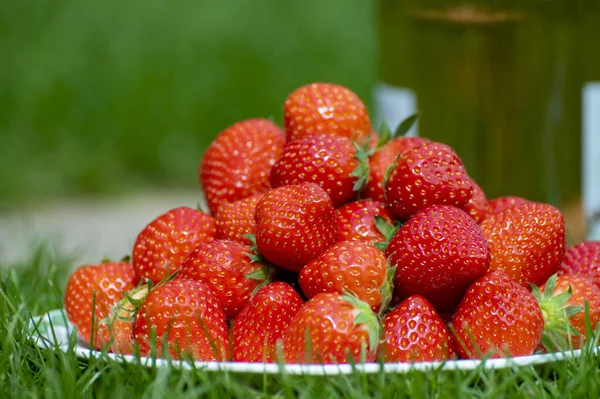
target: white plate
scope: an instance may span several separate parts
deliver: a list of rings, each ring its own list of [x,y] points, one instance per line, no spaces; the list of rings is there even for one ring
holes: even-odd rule
[[[400,363],[387,363],[382,365],[378,363],[369,363],[358,365],[343,364],[339,365],[303,365],[293,364],[283,365],[272,363],[265,364],[236,362],[194,362],[194,368],[209,371],[225,371],[242,373],[271,374],[277,374],[284,372],[291,374],[324,375],[351,374],[358,370],[363,373],[378,373],[382,370],[387,373],[405,373],[415,370],[471,370],[483,367],[487,369],[498,369],[519,366],[528,366],[560,361],[580,356],[581,350],[574,351],[509,358],[505,359],[471,360],[456,360],[444,362]],[[70,337],[73,332],[73,326],[67,319],[63,310],[53,310],[41,316],[35,317],[31,323],[32,337],[40,347],[53,348],[57,345],[63,352],[68,350]],[[142,357],[139,361],[133,356],[125,355],[105,354],[91,349],[79,340],[73,351],[79,356],[85,358],[106,356],[120,362],[140,363],[147,366],[154,364],[158,367],[165,367],[169,364],[185,369],[191,369],[192,365],[186,362],[169,361]],[[599,347],[593,351],[597,355]]]

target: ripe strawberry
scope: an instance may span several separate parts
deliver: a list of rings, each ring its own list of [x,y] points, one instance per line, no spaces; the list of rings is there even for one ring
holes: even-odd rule
[[[569,248],[566,250],[564,258],[558,272],[559,274],[573,274],[586,276],[592,279],[596,285],[600,288],[600,241],[586,241]]]
[[[231,240],[250,245],[252,241],[246,236],[249,234],[255,234],[256,227],[255,216],[255,209],[263,194],[257,194],[229,203],[224,203],[220,206],[219,211],[215,217],[216,231],[216,238]]]
[[[151,348],[155,346],[157,356],[162,356],[167,352],[172,358],[180,359],[182,355],[189,355],[193,360],[202,361],[227,360],[229,340],[225,316],[218,300],[206,285],[197,281],[180,279],[170,281],[151,290],[136,315],[133,323],[132,336],[139,345],[140,355],[146,355],[151,352]]]
[[[235,319],[232,329],[233,339],[233,360],[243,362],[267,362],[277,360],[276,343],[283,335],[283,333],[293,318],[303,305],[304,302],[297,292],[287,283],[278,281],[270,283],[263,287],[251,298],[249,303],[245,306]]]
[[[464,207],[473,195],[473,188],[472,183],[460,159],[450,147],[442,143],[432,142],[408,150],[396,159],[384,184],[385,196],[393,214],[400,219],[407,219],[418,211],[435,204],[443,204]]]
[[[86,265],[78,268],[70,276],[66,287],[64,300],[67,317],[78,329],[78,335],[86,342],[99,350],[111,340],[111,331],[102,321],[110,316],[113,307],[122,299],[124,291],[129,291],[134,288],[137,281],[134,271],[130,263],[126,262],[111,262],[94,265]],[[92,339],[92,328],[94,332],[94,339]]]
[[[455,331],[455,346],[461,358],[482,358],[488,355],[493,358],[498,358],[506,356],[529,356],[534,352],[541,340],[544,323],[542,312],[535,297],[528,289],[517,283],[499,269],[487,273],[470,286],[460,304],[452,320],[452,325]]]
[[[283,335],[283,356],[286,363],[346,363],[353,361],[357,363],[374,361],[376,355],[380,338],[381,327],[377,316],[367,304],[353,297],[330,293],[321,293],[312,298],[303,306],[292,320]]]
[[[505,196],[489,200],[486,209],[487,217],[501,212],[508,208],[530,202],[523,198],[516,196]]]
[[[473,186],[473,195],[467,203],[463,209],[479,224],[484,220],[487,215],[488,211],[488,201],[484,191],[474,180],[470,180]]]
[[[358,241],[342,241],[329,248],[316,259],[304,266],[300,272],[299,281],[302,291],[309,299],[320,293],[339,293],[352,292],[356,297],[369,305],[373,311],[385,310],[391,299],[393,274],[388,278],[387,260],[383,252],[372,245]]]
[[[353,171],[360,165],[356,157],[356,149],[353,143],[349,138],[330,134],[317,134],[292,141],[287,144],[281,156],[276,162],[271,170],[270,183],[273,188],[282,186],[307,182],[316,183],[328,193],[334,205],[337,206],[346,202],[356,195],[354,188],[357,178],[352,175]]]
[[[234,319],[249,300],[252,293],[258,286],[269,280],[271,272],[268,266],[255,260],[252,255],[252,250],[250,246],[233,241],[225,240],[214,240],[197,246],[183,262],[180,270],[175,279],[191,279],[206,284],[211,290],[220,303],[227,319]]]
[[[215,222],[212,217],[200,211],[185,207],[180,207],[171,210],[161,215],[148,224],[139,234],[135,242],[132,254],[132,262],[135,272],[139,279],[150,279],[155,285],[165,277],[168,268],[170,272],[177,270],[181,263],[198,244],[212,240],[215,234]]]
[[[272,166],[279,157],[285,144],[285,133],[274,123],[265,119],[249,119],[234,124],[219,133],[203,155],[199,168],[199,181],[205,193],[208,207],[213,214],[217,212],[220,204],[237,200],[259,193],[264,193],[270,188],[269,181],[269,175]]]
[[[359,240],[369,244],[383,241],[387,238],[377,227],[375,223],[375,217],[380,216],[389,224],[393,224],[393,217],[383,202],[367,199],[347,203],[343,205],[336,210],[340,232],[340,240]]]
[[[362,194],[366,197],[379,201],[386,202],[383,185],[385,175],[388,168],[393,164],[396,157],[408,150],[430,142],[430,140],[420,137],[414,137],[400,136],[388,142],[374,152],[369,158],[369,178],[366,187]]]
[[[316,258],[323,252],[338,241],[339,235],[336,213],[330,198],[324,190],[314,183],[303,183],[296,185],[292,185],[275,188],[265,194],[258,204],[256,210],[256,219],[257,225],[256,242],[258,251],[265,259],[282,268],[293,271],[298,271],[306,264]]]
[[[383,341],[380,347],[380,354],[385,362],[416,362],[449,360],[456,357],[456,352],[451,334],[434,308],[426,299],[419,295],[413,295],[406,299],[386,315],[383,321]]]
[[[297,89],[288,96],[284,104],[284,122],[288,140],[289,141],[319,133],[331,133],[358,141],[365,139],[371,131],[371,125],[367,109],[358,96],[350,90],[338,85],[327,83],[313,83]]]
[[[492,256],[490,270],[498,269],[503,271],[516,281],[524,285],[528,284],[541,285],[553,274],[557,272],[564,256],[566,240],[563,216],[559,210],[547,204],[527,202],[523,204],[506,209],[499,213],[489,216],[481,223],[481,227],[486,237]]]
[[[386,253],[392,266],[397,266],[394,284],[397,295],[402,298],[417,294],[424,296],[439,310],[451,310],[456,306],[471,283],[486,273],[490,264],[490,252],[485,238],[480,228],[470,216],[460,209],[449,205],[435,205],[424,209],[409,219],[392,238],[387,248]]]

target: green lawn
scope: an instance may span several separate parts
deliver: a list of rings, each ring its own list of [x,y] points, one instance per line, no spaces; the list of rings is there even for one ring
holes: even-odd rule
[[[173,368],[147,368],[137,364],[124,364],[108,359],[85,360],[77,358],[72,351],[65,353],[58,350],[38,349],[26,333],[26,326],[31,316],[61,306],[63,289],[72,261],[55,256],[48,248],[40,247],[27,262],[0,269],[0,397],[55,398],[92,397],[129,398],[188,397],[241,398],[264,397],[289,398],[317,398],[321,397],[344,398],[419,398],[424,397],[447,398],[543,398],[547,397],[574,398],[596,398],[600,396],[599,374],[600,366],[598,359],[587,352],[582,358],[548,365],[497,370],[411,372],[405,375],[384,374],[317,377],[284,375],[250,375],[227,373],[211,373],[199,370],[183,371]]]

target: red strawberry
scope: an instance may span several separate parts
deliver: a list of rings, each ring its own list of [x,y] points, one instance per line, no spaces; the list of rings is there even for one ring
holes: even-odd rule
[[[508,208],[530,202],[523,198],[516,196],[504,196],[489,200],[486,209],[487,216],[493,215],[499,213]]]
[[[64,300],[67,317],[78,329],[78,334],[85,342],[89,343],[94,347],[100,349],[111,340],[111,331],[102,321],[110,316],[112,309],[123,297],[123,292],[133,290],[137,281],[134,271],[130,263],[126,262],[111,262],[94,265],[86,265],[78,268],[70,276],[66,287]],[[94,338],[92,343],[92,328],[94,332]]]
[[[378,242],[385,241],[386,237],[380,232],[375,223],[375,217],[380,216],[389,224],[393,224],[393,217],[383,202],[367,199],[346,203],[336,210],[340,232],[340,240],[359,240],[371,244]]]
[[[381,327],[377,315],[371,311],[370,306],[353,297],[330,293],[321,293],[309,300],[298,312],[285,331],[283,337],[283,355],[286,363],[348,363],[351,359],[357,363],[374,361],[377,352],[380,336]]]
[[[486,237],[492,256],[490,270],[498,269],[503,271],[516,281],[526,286],[529,283],[537,285],[543,284],[552,274],[556,273],[563,259],[565,250],[565,230],[563,217],[560,211],[552,206],[547,204],[527,202],[523,204],[506,209],[499,213],[489,216],[482,222],[481,227]]]
[[[304,266],[300,272],[299,281],[302,291],[309,299],[320,293],[337,293],[341,294],[347,291],[352,292],[356,297],[369,305],[373,311],[378,311],[382,305],[385,311],[391,298],[393,274],[388,280],[388,270],[386,257],[382,251],[371,245],[358,241],[342,241],[329,248],[316,259]]]
[[[328,193],[335,206],[345,203],[355,196],[354,185],[358,179],[351,174],[360,165],[356,157],[356,149],[353,143],[349,138],[330,134],[317,134],[292,141],[287,144],[281,156],[273,166],[270,177],[270,182],[273,187],[309,182],[316,183]]]
[[[600,241],[586,241],[588,242],[583,242],[567,249],[563,261],[559,268],[559,274],[573,274],[586,276],[592,279],[596,285],[600,288]]]
[[[141,355],[147,355],[154,345],[156,349],[157,356],[161,357],[167,351],[172,358],[179,359],[183,355],[189,355],[193,360],[202,361],[227,360],[229,341],[228,333],[224,314],[219,302],[205,284],[191,280],[172,280],[151,290],[137,313],[133,323],[132,336],[139,345]],[[163,341],[167,347],[163,347]]]
[[[430,142],[430,140],[419,137],[413,137],[401,136],[390,141],[375,151],[369,158],[369,178],[366,187],[362,194],[366,197],[379,201],[385,202],[386,200],[384,193],[383,182],[387,169],[393,164],[396,157],[408,150]]]
[[[288,141],[320,133],[332,133],[340,136],[344,136],[354,140],[361,141],[371,132],[371,125],[367,109],[358,96],[350,90],[338,85],[326,83],[313,83],[297,89],[288,96],[284,104],[284,120]]]
[[[482,189],[474,180],[470,180],[473,186],[473,195],[466,205],[465,204],[464,210],[479,224],[484,220],[487,215],[488,211],[488,201],[484,191]]]
[[[460,209],[449,205],[434,205],[421,211],[408,220],[392,238],[387,248],[386,253],[392,266],[397,265],[394,283],[396,293],[402,298],[417,294],[424,296],[439,310],[450,310],[457,305],[469,285],[488,271],[490,260],[490,252],[485,238],[480,228],[470,216]]]
[[[473,188],[472,183],[460,159],[450,147],[442,143],[432,142],[410,149],[397,158],[384,185],[386,199],[390,206],[392,212],[400,219],[407,219],[420,210],[435,204],[446,204],[463,208],[473,195]]]
[[[279,281],[268,284],[260,289],[250,300],[248,304],[235,318],[232,330],[233,336],[233,360],[244,362],[261,362],[277,360],[276,343],[282,336],[284,331],[304,303],[300,296],[289,284]]]
[[[257,194],[246,198],[229,203],[222,204],[215,218],[216,226],[216,238],[221,239],[226,239],[250,245],[252,241],[246,236],[249,234],[255,234],[256,227],[255,216],[255,209],[263,194]]]
[[[306,264],[316,258],[323,252],[338,241],[339,235],[336,213],[330,198],[324,190],[314,183],[303,183],[296,185],[292,185],[275,188],[265,194],[258,204],[256,210],[256,219],[257,225],[256,242],[258,251],[266,259],[276,265],[292,271],[298,271]]]
[[[155,285],[165,277],[168,266],[170,273],[178,269],[181,263],[198,244],[212,240],[215,234],[215,222],[212,217],[200,211],[185,207],[180,207],[171,210],[159,216],[146,226],[140,233],[135,242],[132,255],[132,263],[137,276],[141,279],[150,279]]]
[[[426,299],[419,295],[415,295],[406,299],[386,315],[383,321],[383,342],[379,349],[385,362],[409,362],[442,361],[456,358],[456,352],[451,334],[434,308]]]
[[[487,273],[469,287],[454,316],[452,322],[455,333],[455,346],[461,358],[481,358],[489,355],[494,358],[509,356],[529,356],[533,353],[541,341],[544,322],[542,312],[535,297],[528,289],[517,283],[499,269]]]
[[[233,319],[249,301],[251,293],[261,284],[268,280],[271,273],[267,266],[259,262],[255,262],[252,256],[252,250],[250,246],[233,241],[225,240],[215,240],[197,246],[190,254],[182,264],[176,279],[190,279],[206,284],[220,302],[227,319]]]
[[[208,206],[213,214],[217,212],[220,204],[237,200],[259,193],[264,193],[270,188],[269,181],[269,175],[272,166],[279,157],[285,144],[285,133],[274,123],[265,119],[249,119],[237,123],[220,132],[203,155],[199,169],[199,181],[205,193]]]

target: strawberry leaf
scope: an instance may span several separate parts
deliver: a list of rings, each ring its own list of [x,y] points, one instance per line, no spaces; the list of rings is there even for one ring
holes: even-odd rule
[[[376,149],[380,148],[389,142],[392,138],[392,132],[390,127],[386,121],[384,120],[381,125],[378,135],[378,140],[376,145]]]
[[[414,125],[418,119],[419,115],[419,113],[414,113],[403,120],[398,126],[395,131],[393,136],[394,138],[404,136],[407,134]]]

